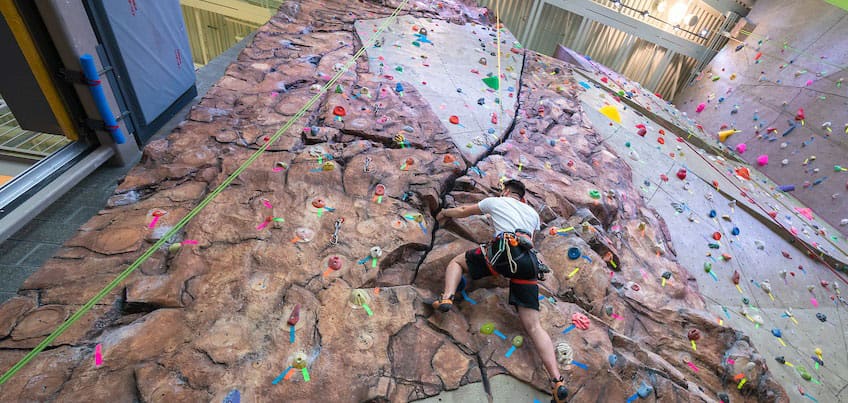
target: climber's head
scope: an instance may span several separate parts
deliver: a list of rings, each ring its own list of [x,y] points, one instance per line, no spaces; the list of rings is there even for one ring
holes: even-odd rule
[[[524,197],[526,192],[526,188],[524,184],[518,180],[512,179],[503,183],[503,190],[500,196],[505,197],[514,196],[524,202]]]

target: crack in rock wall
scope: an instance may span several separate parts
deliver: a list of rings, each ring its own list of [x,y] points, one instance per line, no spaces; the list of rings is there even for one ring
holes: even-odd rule
[[[715,400],[724,392],[734,401],[779,401],[786,396],[770,378],[765,363],[744,335],[712,323],[685,269],[676,265],[663,246],[662,221],[634,195],[627,165],[603,146],[576,101],[577,87],[567,65],[527,51],[517,95],[518,113],[497,147],[481,154],[473,169],[416,83],[404,82],[403,98],[389,90],[379,97],[354,96],[397,84],[372,72],[364,59],[340,79],[341,94],[333,89],[160,251],[0,389],[3,401],[220,401],[235,389],[247,400],[409,401],[431,396],[505,372],[544,391],[549,381],[529,344],[506,359],[507,342],[479,333],[481,323],[492,321],[505,335],[521,334],[514,312],[506,304],[506,289],[475,283],[470,295],[478,304],[461,303],[456,311],[436,316],[422,301],[440,290],[446,261],[489,236],[490,223],[481,217],[458,220],[440,229],[433,218],[442,205],[476,201],[495,192],[502,177],[519,177],[528,184],[530,204],[540,210],[546,228],[576,228],[566,236],[544,234],[537,242],[555,272],[543,287],[551,300],[542,302],[543,325],[558,342],[566,340],[589,370],[563,366],[575,402],[625,400],[643,383],[652,385],[658,401]],[[19,296],[0,306],[0,367],[10,367],[161,236],[265,142],[361,44],[353,23],[387,17],[393,2],[287,1],[174,133],[145,147],[143,161],[129,173],[106,207],[22,286]],[[466,25],[485,13],[463,3],[416,3],[411,17]],[[590,329],[561,334],[576,311],[590,317]],[[272,381],[296,362],[305,362],[312,379],[307,383],[299,370],[274,385]],[[685,334],[695,327],[703,334],[693,352]],[[96,368],[92,357],[96,344],[103,345],[104,365]],[[578,246],[587,259],[567,260],[565,249]],[[301,310],[291,341],[289,319],[298,304]],[[739,391],[731,378],[739,372],[750,381]],[[672,282],[661,290],[658,276],[669,270]],[[405,132],[409,147],[398,147],[393,135]],[[589,190],[615,190],[595,200]],[[383,252],[375,261],[368,252],[377,245]],[[393,111],[380,122],[375,110]],[[331,237],[340,218],[336,244]],[[701,368],[694,375],[685,362]]]

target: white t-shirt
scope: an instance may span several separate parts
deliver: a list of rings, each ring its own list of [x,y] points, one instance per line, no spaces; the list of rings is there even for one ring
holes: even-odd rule
[[[530,206],[511,197],[489,197],[479,202],[478,206],[483,213],[490,214],[493,219],[496,235],[505,232],[514,232],[517,230],[522,230],[532,234],[540,229],[540,219],[538,213]]]

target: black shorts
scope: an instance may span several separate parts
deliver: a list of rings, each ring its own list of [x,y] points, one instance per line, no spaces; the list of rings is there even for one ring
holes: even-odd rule
[[[537,281],[532,259],[531,259],[528,252],[522,252],[517,248],[513,248],[513,256],[520,256],[516,261],[518,267],[515,274],[511,273],[508,262],[504,259],[499,259],[498,264],[493,267],[496,272],[504,277],[525,280]],[[510,282],[509,291],[509,304],[533,309],[539,311],[539,289],[537,284],[521,284]],[[476,280],[493,275],[488,267],[482,249],[478,248],[467,251],[465,255],[466,261],[472,280]]]

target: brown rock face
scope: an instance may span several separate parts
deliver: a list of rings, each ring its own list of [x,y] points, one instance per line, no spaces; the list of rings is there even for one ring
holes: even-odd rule
[[[785,392],[770,378],[765,362],[743,334],[717,325],[682,268],[671,259],[657,216],[647,209],[630,182],[628,165],[606,148],[576,101],[578,87],[566,64],[527,51],[515,123],[497,147],[479,161],[465,161],[429,105],[417,93],[414,83],[404,83],[405,97],[352,97],[364,88],[377,95],[385,77],[375,77],[361,60],[341,78],[342,93],[326,93],[274,144],[118,288],[0,389],[0,401],[222,401],[233,389],[255,401],[407,401],[431,396],[504,373],[548,391],[549,378],[498,281],[469,284],[469,299],[447,314],[435,314],[422,301],[440,292],[447,261],[491,236],[491,220],[480,217],[452,221],[440,229],[433,216],[442,206],[472,202],[497,193],[502,177],[519,177],[528,187],[528,203],[539,211],[545,223],[536,243],[554,271],[543,285],[542,326],[553,338],[573,401],[623,401],[641,388],[660,401],[717,401],[723,393],[733,401],[788,401]],[[167,138],[147,145],[142,162],[133,169],[105,208],[49,262],[25,283],[19,296],[0,306],[0,368],[9,368],[44,337],[161,237],[256,151],[315,94],[312,88],[357,51],[363,41],[352,33],[354,20],[387,17],[398,2],[305,1],[287,1],[178,129]],[[410,14],[464,24],[482,14],[479,9],[442,0]],[[479,331],[488,322],[507,336],[524,335],[526,343],[506,358],[510,343]],[[589,328],[563,334],[576,312],[588,316]],[[701,332],[694,351],[686,334],[693,328]],[[104,365],[94,366],[94,349],[102,345]],[[749,380],[740,390],[732,379],[739,373]],[[299,321],[292,327],[287,322],[299,304]],[[394,135],[402,131],[408,144],[401,148]],[[661,286],[663,272],[672,272],[671,282]],[[346,108],[341,120],[333,112],[337,105]],[[570,247],[579,250],[576,259],[567,257]],[[374,118],[377,106],[388,119]]]

